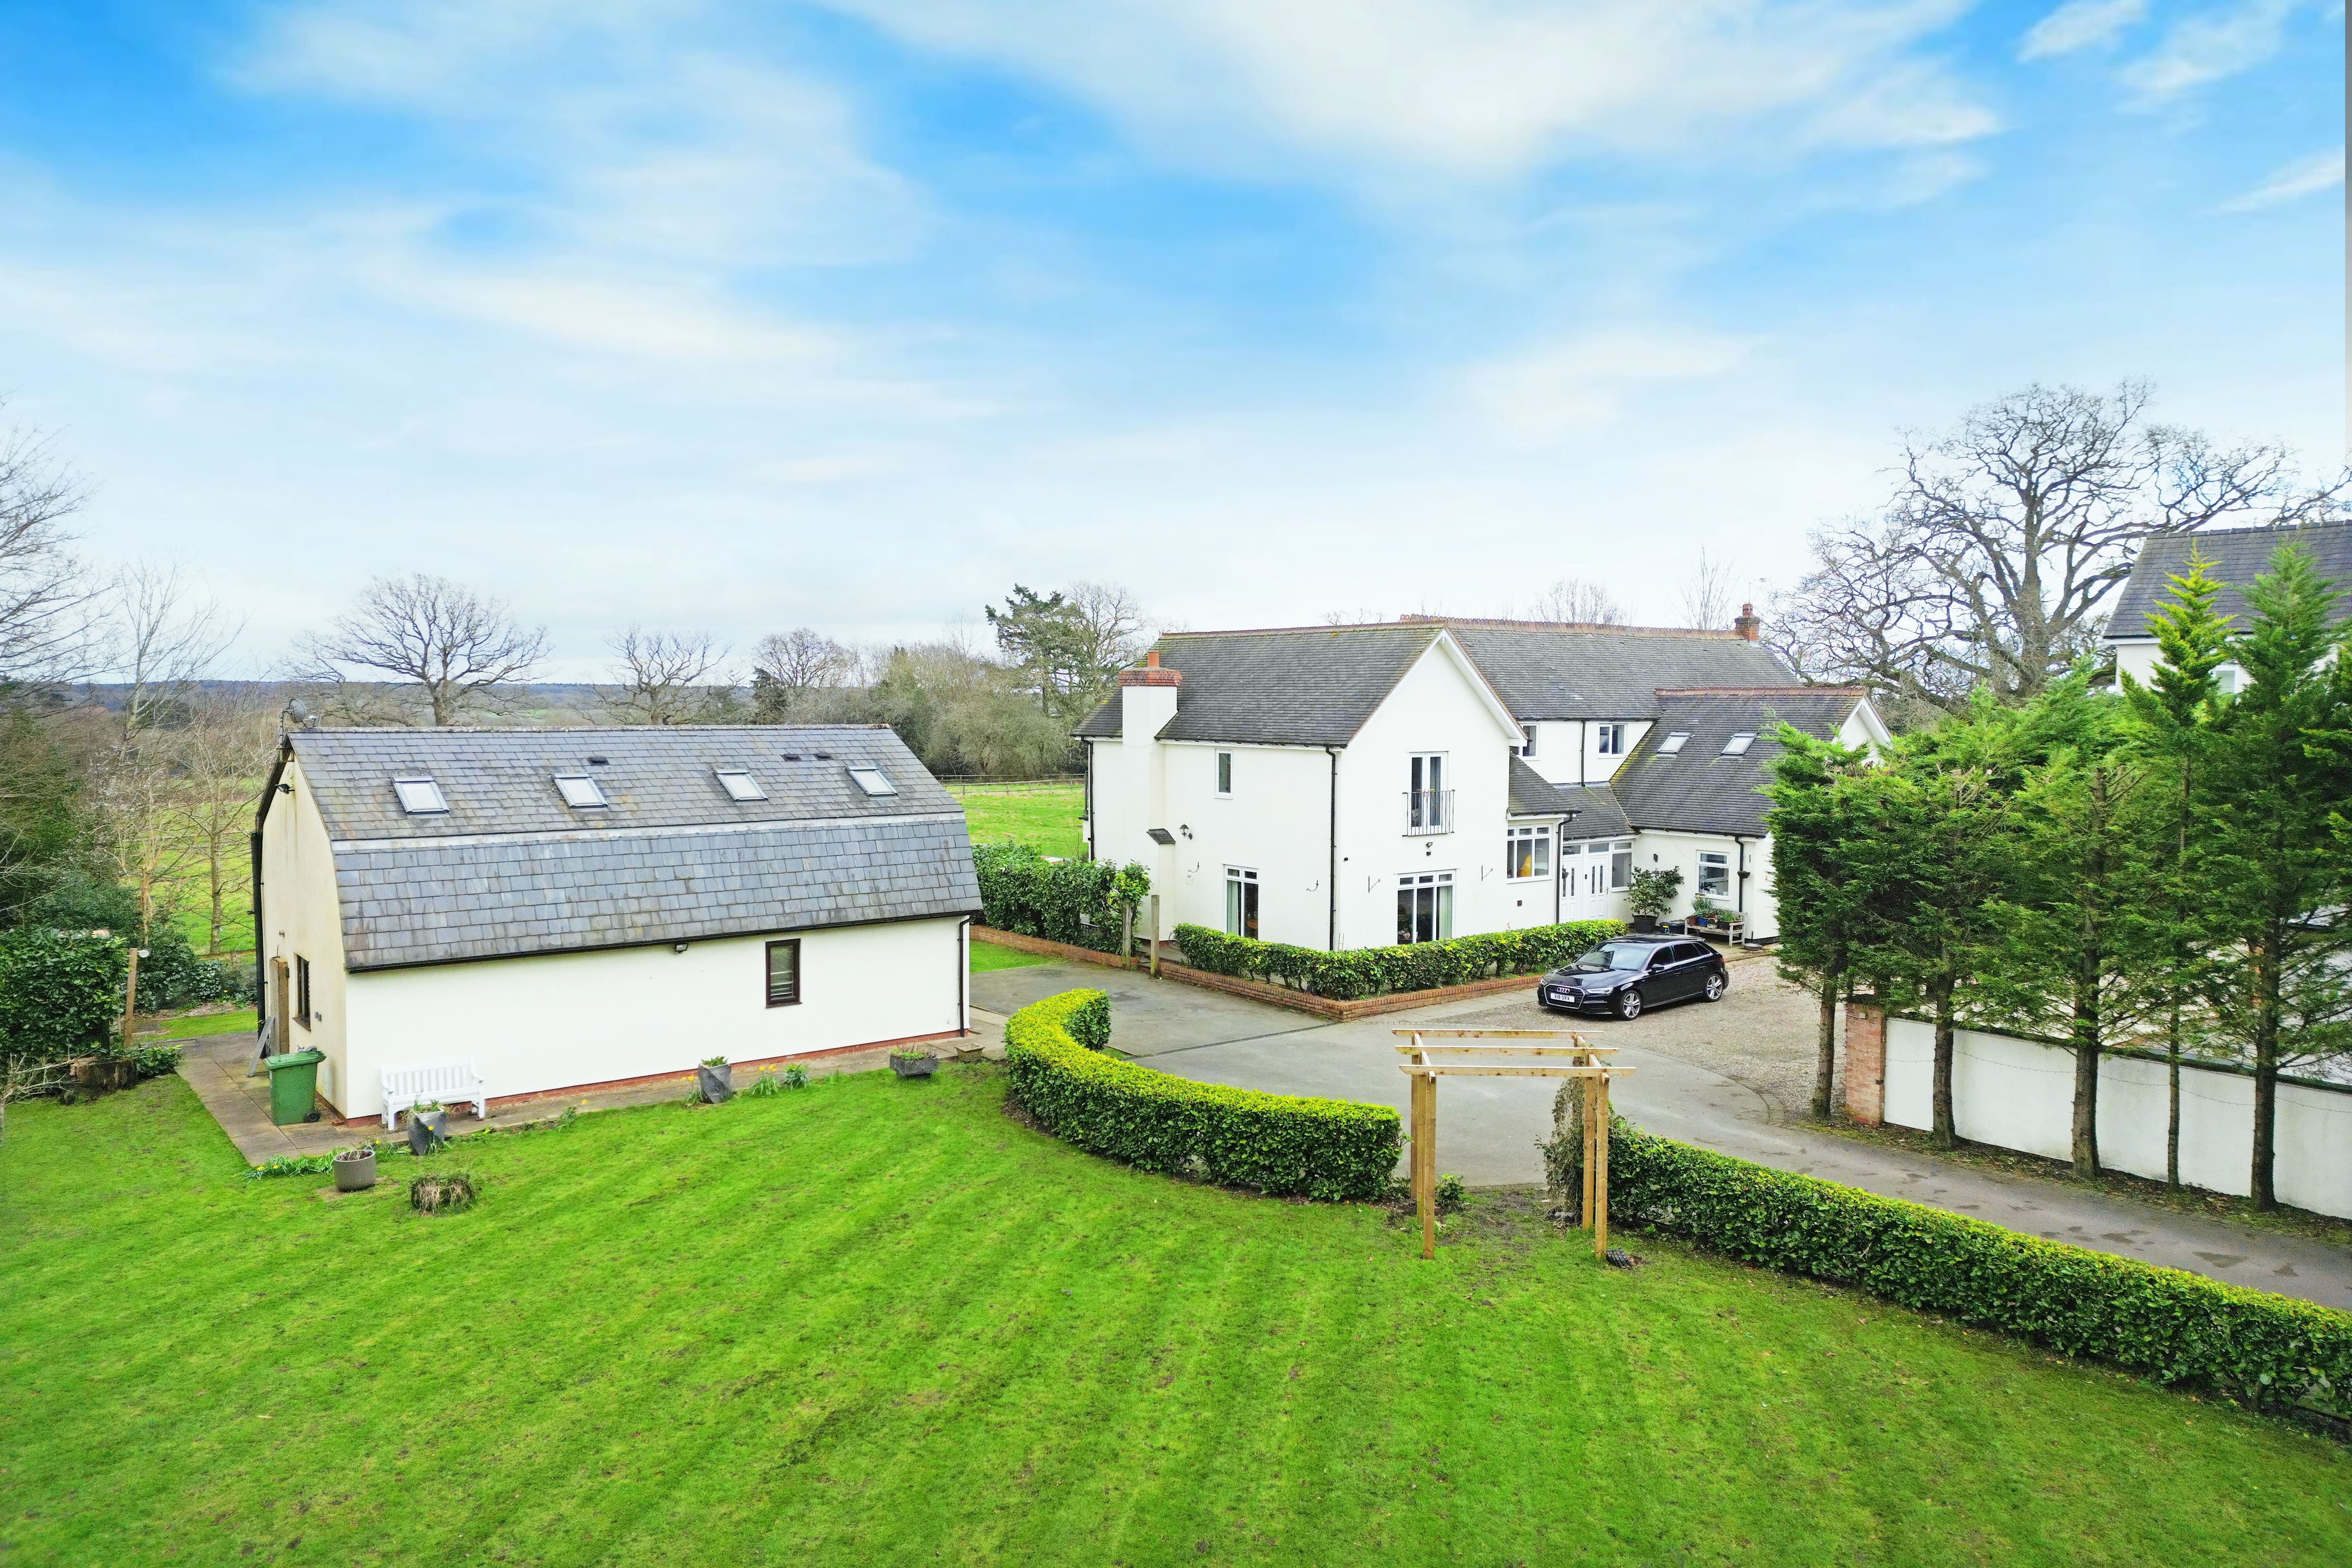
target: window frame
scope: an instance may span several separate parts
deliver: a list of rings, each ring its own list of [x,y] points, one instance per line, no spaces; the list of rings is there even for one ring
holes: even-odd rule
[[[846,770],[851,782],[869,798],[886,798],[898,795],[901,793],[895,782],[877,766],[871,764],[850,764]],[[868,776],[881,785],[880,789],[866,782]]]
[[[1213,770],[1214,794],[1219,798],[1229,798],[1233,797],[1234,752],[1227,750],[1213,752]]]
[[[1729,756],[1745,755],[1758,738],[1758,731],[1735,731],[1727,740],[1720,754]]]
[[[391,781],[397,801],[405,816],[446,815],[450,809],[446,794],[432,775],[394,775]],[[407,790],[403,786],[420,786],[431,792],[430,799],[436,804],[423,805],[412,805]]]
[[[1545,880],[1554,873],[1553,831],[1548,824],[1509,826],[1507,830],[1504,868],[1507,881]],[[1530,868],[1524,871],[1517,868],[1520,863],[1518,849],[1522,844],[1529,846],[1532,853],[1527,858]]]
[[[1729,896],[1731,889],[1731,857],[1728,851],[1701,851],[1698,856],[1698,871],[1695,885],[1695,894],[1710,898]],[[1720,872],[1718,885],[1709,886],[1709,870]]]
[[[713,777],[730,801],[739,804],[748,804],[764,801],[769,798],[763,787],[746,768],[713,768]],[[753,793],[739,794],[733,784],[730,784],[730,779],[740,779]]]
[[[1622,756],[1626,750],[1626,735],[1629,726],[1622,722],[1602,722],[1596,726],[1596,756]]]
[[[308,1031],[312,1026],[313,999],[310,963],[307,958],[297,953],[294,958],[294,984],[295,999],[294,1020]]]
[[[1524,758],[1535,758],[1538,754],[1538,732],[1540,726],[1531,722],[1521,726],[1523,740],[1517,754]]]
[[[1425,942],[1441,942],[1452,939],[1455,875],[1453,868],[1399,874],[1396,889],[1401,899],[1426,890],[1431,893],[1433,934],[1427,937],[1400,931],[1399,945],[1416,945]]]
[[[1678,755],[1692,738],[1691,731],[1668,731],[1655,750],[1657,755]]]
[[[1609,841],[1609,851],[1611,858],[1609,891],[1622,891],[1630,889],[1633,866],[1633,840]]]
[[[611,803],[598,780],[588,773],[551,775],[564,805],[574,810],[609,809]],[[584,785],[586,794],[593,795],[593,799],[574,799],[572,791],[566,785]]]
[[[1225,935],[1264,940],[1251,933],[1247,928],[1254,923],[1263,931],[1262,879],[1257,868],[1227,865],[1225,869]]]
[[[768,941],[763,947],[763,984],[767,1008],[799,1005],[804,998],[804,978],[801,951],[803,939],[795,937]],[[791,994],[780,998],[777,994],[774,973],[775,952],[780,947],[792,950],[792,973]]]

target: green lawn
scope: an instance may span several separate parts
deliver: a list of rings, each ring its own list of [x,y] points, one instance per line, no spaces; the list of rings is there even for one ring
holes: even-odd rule
[[[1018,842],[1031,845],[1047,856],[1080,858],[1085,852],[1080,826],[1084,809],[1084,787],[1078,780],[1040,784],[957,784],[947,787],[964,807],[973,843]]]
[[[1090,1159],[1003,1116],[1002,1069],[950,1068],[927,1083],[867,1073],[718,1108],[662,1104],[459,1146],[436,1159],[482,1180],[483,1204],[458,1216],[416,1217],[395,1184],[331,1201],[327,1177],[242,1181],[242,1163],[176,1078],[81,1107],[17,1106],[0,1152],[0,1560],[30,1563],[2339,1563],[2352,1560],[2352,1453],[2331,1441],[1834,1291],[1634,1238],[1651,1267],[1615,1273],[1486,1202],[1426,1264],[1413,1230],[1377,1208],[1304,1205],[1188,1185]]]
[[[974,940],[969,943],[970,971],[978,973],[1054,963],[1054,958]]]
[[[253,1007],[216,1012],[184,1014],[158,1019],[143,1018],[138,1037],[144,1041],[171,1040],[231,1033],[254,1034],[257,1027],[257,1013]]]

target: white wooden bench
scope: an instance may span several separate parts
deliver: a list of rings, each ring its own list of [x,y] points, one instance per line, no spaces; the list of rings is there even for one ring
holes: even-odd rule
[[[488,1118],[486,1085],[472,1058],[466,1060],[382,1068],[383,1123],[387,1130],[394,1128],[399,1111],[430,1100],[444,1103],[471,1101],[478,1117]]]

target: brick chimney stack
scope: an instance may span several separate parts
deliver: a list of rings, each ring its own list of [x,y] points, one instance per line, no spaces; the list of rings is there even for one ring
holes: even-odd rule
[[[1743,603],[1740,616],[1734,620],[1734,629],[1738,636],[1752,642],[1759,639],[1761,621],[1755,614],[1752,603]]]
[[[1181,685],[1182,676],[1176,669],[1160,667],[1159,650],[1147,651],[1143,666],[1120,671],[1116,681],[1121,687],[1150,686],[1173,687]]]

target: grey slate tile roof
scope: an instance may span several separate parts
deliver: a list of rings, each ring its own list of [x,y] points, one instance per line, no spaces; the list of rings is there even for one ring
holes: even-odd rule
[[[1767,766],[1782,750],[1770,732],[1780,720],[1817,738],[1832,736],[1862,700],[1858,691],[1837,688],[1796,688],[1762,691],[1714,691],[1691,694],[1660,693],[1658,719],[1612,781],[1611,789],[1633,826],[1644,829],[1751,836],[1762,836],[1769,802],[1759,792],[1768,779]],[[1734,732],[1753,731],[1758,737],[1742,755],[1723,755],[1723,748]],[[1657,748],[1670,732],[1690,734],[1679,754],[1662,754]]]
[[[2209,574],[2227,585],[2216,595],[2216,612],[2238,616],[2231,629],[2242,631],[2249,622],[2242,588],[2270,569],[2273,553],[2284,543],[2300,543],[2314,552],[2320,569],[2345,596],[2334,606],[2337,622],[2352,617],[2352,521],[2283,528],[2255,528],[2159,535],[2145,542],[2109,617],[2107,637],[2120,638],[2153,637],[2147,616],[2170,595],[2169,575],[2186,572],[2192,547],[2210,561]]]
[[[1730,634],[1433,618],[1368,626],[1168,635],[1155,645],[1163,664],[1182,674],[1176,716],[1160,733],[1166,740],[1326,745],[1346,744],[1441,629],[1449,629],[1512,712],[1523,721],[1645,718],[1654,713],[1659,687],[1786,685],[1796,679],[1769,649]],[[1117,694],[1077,727],[1081,737],[1116,738],[1120,731]]]
[[[762,727],[534,731],[327,731],[297,732],[289,739],[332,839],[348,966],[353,971],[979,912],[979,898],[961,809],[886,727]],[[394,774],[432,776],[449,802],[448,813],[413,816],[401,810],[390,783]],[[612,805],[579,810],[564,805],[551,781],[558,771],[597,778]],[[733,802],[713,776],[719,766],[748,770],[770,795],[765,801]],[[850,764],[878,767],[898,788],[897,795],[869,796],[848,778]]]
[[[1508,814],[1513,816],[1550,816],[1572,812],[1579,815],[1563,831],[1568,839],[1622,837],[1630,831],[1625,817],[1612,792],[1604,786],[1556,785],[1546,780],[1522,759],[1514,755],[1509,778]]]

